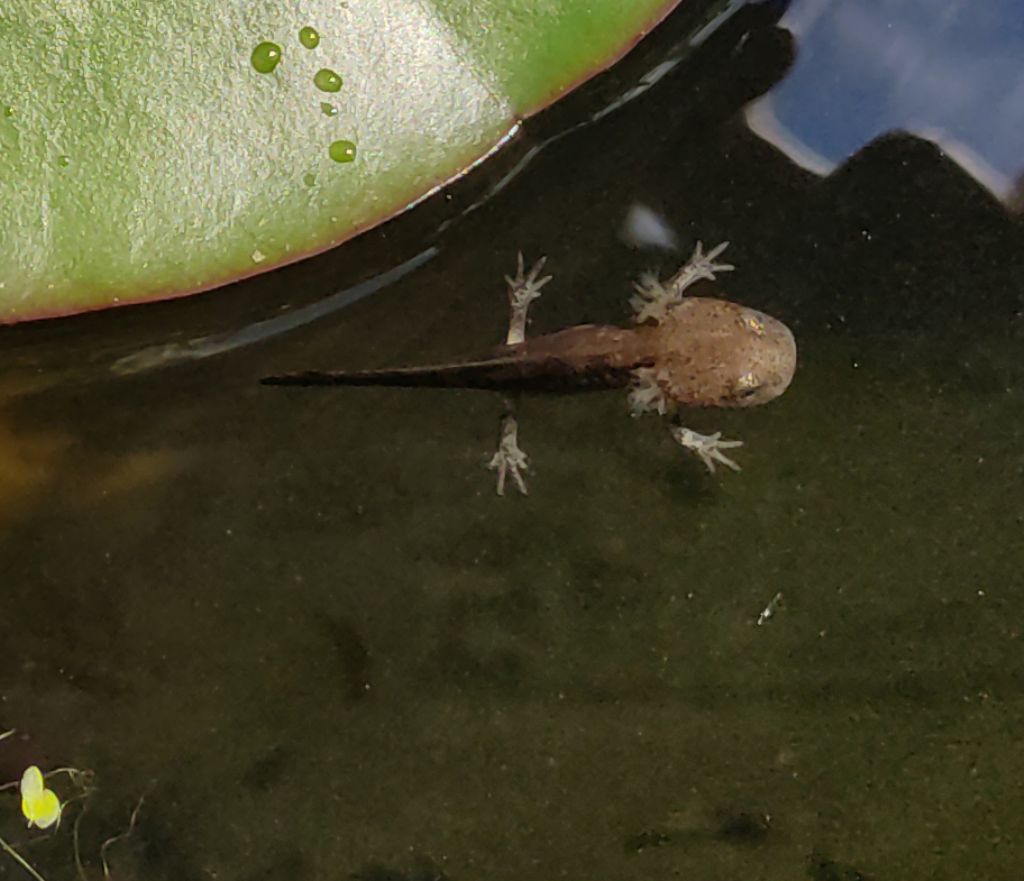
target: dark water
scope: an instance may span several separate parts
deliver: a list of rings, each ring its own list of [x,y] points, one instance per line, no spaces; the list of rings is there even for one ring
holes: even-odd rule
[[[20,732],[0,744],[2,779],[16,779],[28,762],[93,770],[97,777],[78,831],[85,874],[102,878],[99,849],[146,796],[130,836],[105,850],[114,879],[364,879],[370,881],[573,879],[1008,879],[1020,877],[1024,758],[1024,563],[1021,498],[1024,443],[1023,229],[1010,193],[919,133],[870,132],[851,154],[829,157],[830,118],[848,132],[872,97],[826,64],[806,74],[797,62],[822,30],[790,33],[775,22],[786,4],[742,7],[693,48],[703,9],[686,5],[620,66],[527,126],[525,135],[492,163],[407,216],[332,253],[209,296],[6,330],[0,439],[0,569],[3,579],[0,727]],[[262,374],[312,367],[355,367],[437,360],[498,342],[506,319],[502,278],[518,251],[547,255],[554,278],[534,310],[533,333],[587,321],[625,321],[631,280],[644,269],[674,269],[697,241],[732,241],[722,292],[786,320],[800,343],[801,366],[787,395],[762,410],[694,414],[692,428],[742,438],[742,472],[711,475],[672,442],[658,418],[628,419],[622,393],[525,401],[520,440],[534,462],[530,497],[496,498],[486,464],[496,439],[500,401],[482,392],[374,390],[296,391],[259,387]],[[774,121],[791,132],[804,125],[827,175],[805,170],[749,129],[744,109],[793,71],[837,95],[833,104],[779,97]],[[54,837],[27,844],[13,792],[0,793],[1,831],[49,880],[74,877],[74,805]],[[636,202],[659,212],[679,237],[679,255],[624,245],[623,220]],[[598,121],[575,129],[668,58],[679,61],[654,86]],[[419,255],[421,263],[368,297],[338,293]],[[510,183],[469,214],[465,211],[531,154]],[[775,615],[758,625],[758,614],[781,592]],[[29,877],[4,858],[0,877]],[[885,18],[890,3],[856,4]]]

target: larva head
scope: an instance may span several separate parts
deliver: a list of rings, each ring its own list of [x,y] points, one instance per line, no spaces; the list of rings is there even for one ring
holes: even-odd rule
[[[783,323],[758,311],[731,302],[708,298],[688,298],[678,302],[652,332],[657,335],[659,355],[654,371],[658,383],[666,397],[679,404],[691,406],[746,407],[765,403],[781,395],[790,384],[796,367],[796,345],[792,334]]]

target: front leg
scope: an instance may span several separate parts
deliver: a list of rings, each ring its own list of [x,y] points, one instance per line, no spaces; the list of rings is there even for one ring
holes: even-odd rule
[[[728,242],[721,243],[704,255],[702,243],[698,242],[688,262],[664,283],[652,274],[643,275],[634,287],[638,295],[631,298],[630,303],[634,311],[634,321],[639,325],[650,319],[660,321],[670,307],[681,300],[686,290],[699,279],[715,280],[715,273],[734,270],[734,265],[715,263],[716,258],[729,246]]]
[[[510,313],[506,345],[516,345],[525,341],[529,305],[541,295],[541,288],[550,280],[552,276],[539,277],[547,258],[541,258],[526,272],[523,255],[520,251],[517,258],[517,272],[515,277],[506,276]],[[515,412],[515,401],[509,397],[505,397],[505,411],[502,417],[498,448],[487,467],[497,472],[497,495],[504,495],[506,479],[510,474],[521,494],[528,494],[523,472],[528,471],[528,459],[517,443],[518,424]]]
[[[677,299],[682,298],[683,294],[692,284],[701,279],[715,280],[715,272],[733,271],[735,267],[730,264],[720,264],[715,262],[716,258],[728,247],[729,242],[723,242],[704,255],[702,243],[698,242],[688,262],[674,275],[667,281],[666,286]]]
[[[696,454],[712,474],[715,472],[715,462],[721,463],[735,471],[741,470],[739,465],[720,451],[724,449],[732,449],[743,445],[743,441],[721,440],[721,432],[717,432],[711,435],[703,435],[693,431],[681,425],[674,425],[669,428],[672,436],[680,445]]]

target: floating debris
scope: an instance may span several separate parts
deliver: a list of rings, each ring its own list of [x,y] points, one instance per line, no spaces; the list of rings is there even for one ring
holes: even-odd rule
[[[21,807],[29,827],[35,826],[40,829],[46,829],[59,821],[61,814],[61,804],[55,792],[46,788],[41,770],[33,764],[25,770],[20,781]]]
[[[776,612],[781,606],[783,595],[781,591],[774,595],[767,605],[762,611],[758,617],[756,625],[761,626],[766,623],[769,619],[773,617]]]

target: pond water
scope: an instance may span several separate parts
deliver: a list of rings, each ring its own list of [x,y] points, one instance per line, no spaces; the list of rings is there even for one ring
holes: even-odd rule
[[[0,773],[15,781],[27,763],[92,770],[92,788],[52,837],[25,832],[14,792],[2,793],[0,833],[50,881],[76,877],[74,831],[85,876],[100,879],[102,842],[133,827],[103,851],[114,879],[443,879],[662,878],[846,881],[1017,877],[1024,766],[1024,581],[1021,492],[1024,469],[1024,230],[1014,184],[1024,127],[1003,125],[1005,113],[1024,113],[1019,22],[990,17],[988,56],[966,3],[937,23],[928,2],[731,3],[709,28],[704,7],[686,3],[618,66],[537,119],[497,158],[410,213],[330,253],[206,296],[6,329],[0,384],[0,561],[3,583],[0,731]],[[531,457],[530,496],[497,497],[486,464],[496,444],[501,399],[476,391],[266,388],[257,383],[268,372],[438,362],[500,342],[507,318],[503,279],[518,253],[547,256],[553,279],[533,309],[532,334],[585,322],[626,322],[632,280],[645,270],[673,271],[697,242],[731,242],[718,292],[785,320],[799,342],[800,364],[790,391],[765,408],[692,414],[691,428],[742,439],[741,472],[707,473],[653,417],[630,419],[622,392],[524,399],[519,440]],[[963,107],[989,102],[987,130],[949,111],[940,119],[891,97],[943,67],[948,82],[985,84]],[[636,212],[662,218],[662,249],[637,245]],[[867,77],[847,62],[873,45],[882,59]],[[2,860],[0,877],[29,877],[11,858]],[[76,788],[61,774],[51,783],[66,799]]]

